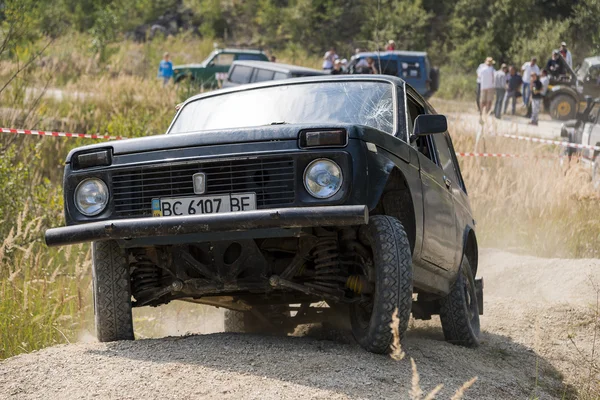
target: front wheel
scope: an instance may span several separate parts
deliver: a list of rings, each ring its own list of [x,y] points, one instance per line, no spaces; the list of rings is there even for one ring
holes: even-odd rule
[[[372,260],[367,260],[374,272],[371,277],[371,282],[374,286],[374,293],[369,295],[364,294],[360,302],[352,304],[350,308],[350,317],[353,335],[358,343],[368,351],[376,353],[384,353],[389,352],[393,339],[391,328],[392,316],[397,308],[400,322],[399,330],[401,338],[407,329],[412,305],[413,279],[412,258],[409,240],[402,224],[394,217],[379,215],[371,217],[366,229],[365,235],[372,252]]]
[[[552,118],[564,121],[576,118],[577,106],[575,99],[568,95],[562,94],[557,96],[550,102],[550,113]]]
[[[469,262],[464,255],[458,276],[448,295],[440,301],[440,318],[445,338],[449,343],[470,347],[477,347],[479,343],[480,329],[479,310],[475,282]]]
[[[95,323],[97,337],[100,342],[108,342],[120,340],[134,340],[133,328],[130,279],[129,267],[125,253],[118,245],[116,241],[93,242],[92,250],[93,268],[93,292]]]

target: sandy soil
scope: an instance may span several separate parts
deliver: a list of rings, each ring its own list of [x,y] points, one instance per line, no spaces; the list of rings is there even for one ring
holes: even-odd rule
[[[411,366],[408,358],[399,362],[363,351],[344,333],[331,333],[315,326],[302,336],[277,337],[218,333],[105,344],[87,343],[59,346],[11,358],[0,363],[0,398],[5,399],[268,399],[285,399],[408,398],[411,387]],[[600,260],[567,260],[527,257],[494,250],[482,251],[479,273],[485,278],[485,314],[482,318],[482,345],[477,349],[466,349],[444,343],[438,319],[412,322],[403,348],[417,362],[422,389],[427,392],[439,384],[445,385],[438,398],[450,398],[462,383],[477,375],[478,380],[466,394],[466,398],[477,399],[572,398],[584,379],[588,381],[594,336],[594,330],[598,330],[597,293],[592,284],[600,289]],[[216,313],[209,317],[210,327],[201,328],[207,331],[218,331]]]

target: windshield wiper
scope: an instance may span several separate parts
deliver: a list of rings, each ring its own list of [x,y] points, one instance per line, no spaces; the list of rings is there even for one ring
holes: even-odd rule
[[[270,125],[281,125],[288,124],[284,121],[274,121],[276,122],[271,122]]]

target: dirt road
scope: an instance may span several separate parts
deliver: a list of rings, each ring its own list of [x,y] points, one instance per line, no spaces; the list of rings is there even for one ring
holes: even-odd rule
[[[285,399],[408,398],[411,385],[411,367],[408,358],[398,363],[387,357],[367,353],[342,334],[332,335],[319,328],[312,328],[304,336],[280,337],[219,333],[106,344],[88,343],[60,346],[6,360],[0,364],[0,399],[228,399]],[[444,343],[438,319],[412,322],[404,346],[406,351],[417,363],[423,390],[428,391],[441,383],[445,386],[438,398],[449,398],[462,383],[475,376],[479,379],[465,397],[475,399],[552,398],[571,397],[574,389],[570,384],[580,385],[579,379],[588,376],[595,325],[596,292],[590,282],[600,285],[600,260],[573,260],[541,259],[487,249],[481,256],[480,273],[485,279],[485,314],[482,318],[483,342],[479,349],[466,349]]]

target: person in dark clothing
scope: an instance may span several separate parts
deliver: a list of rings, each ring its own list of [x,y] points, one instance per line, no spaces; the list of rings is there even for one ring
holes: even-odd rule
[[[547,62],[545,70],[546,69],[549,73],[549,74],[556,78],[557,78],[561,75],[565,75],[564,69],[560,62],[559,57],[560,57],[559,52],[555,50],[552,55],[552,58]]]
[[[543,85],[536,73],[531,73],[531,89],[532,93],[531,110],[531,118],[530,125],[538,125],[538,118],[541,106],[542,100],[544,96],[543,91]]]
[[[335,60],[333,69],[331,71],[331,75],[334,75],[343,74],[342,64],[341,60],[337,59],[338,60]]]
[[[512,99],[512,115],[515,115],[516,111],[516,105],[517,99],[520,95],[520,91],[522,83],[522,78],[514,66],[511,66],[509,70],[510,71],[507,80],[507,91],[505,96],[504,111],[505,115],[507,112],[507,110],[510,99]]]

